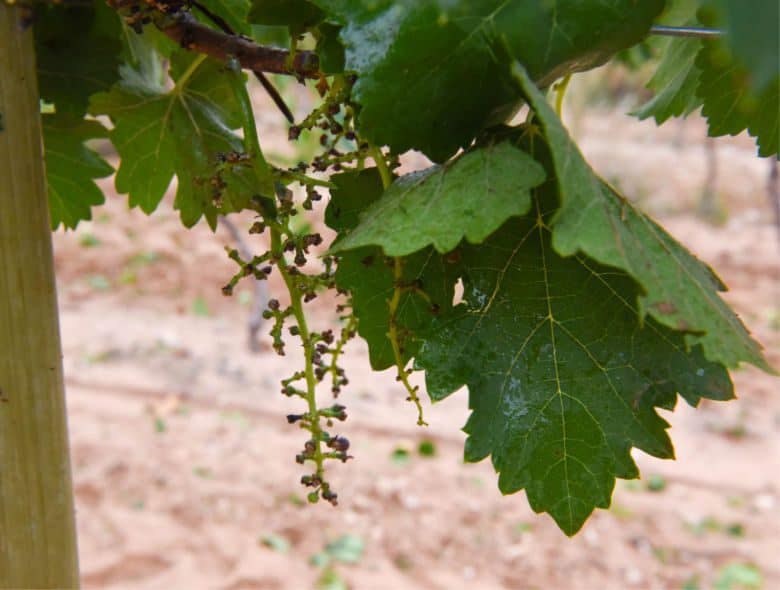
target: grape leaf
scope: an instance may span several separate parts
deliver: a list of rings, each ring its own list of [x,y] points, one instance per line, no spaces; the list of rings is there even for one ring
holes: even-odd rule
[[[708,119],[710,136],[736,134],[746,130],[758,139],[759,156],[777,155],[779,130],[778,113],[780,80],[777,2],[771,1],[748,7],[742,2],[737,3],[730,0],[710,0],[702,3],[677,2],[668,16],[676,24],[700,25],[726,29],[725,42],[675,38],[666,40],[662,61],[648,86],[656,91],[656,96],[635,112],[642,119],[653,115],[659,124],[672,116],[685,115],[703,104],[703,113]],[[702,8],[696,13],[697,3]]]
[[[311,2],[304,0],[253,0],[252,7],[249,17],[250,22],[274,26],[287,26],[293,35],[298,35],[321,21],[325,15],[323,11]]]
[[[751,88],[759,92],[777,80],[780,70],[780,4],[775,0],[752,0],[749,4],[743,0],[720,0],[726,23],[726,39],[732,49],[734,54],[748,69],[751,75]],[[773,106],[779,105],[776,100]]]
[[[336,252],[368,245],[379,245],[388,256],[405,256],[432,244],[438,252],[444,253],[454,249],[464,237],[472,243],[479,243],[501,226],[509,217],[527,213],[531,204],[530,190],[545,180],[544,168],[526,153],[506,142],[495,145],[477,148],[442,166],[436,166],[398,178],[376,203],[372,204],[361,217],[360,223],[331,250]]]
[[[626,271],[639,283],[644,292],[639,295],[638,304],[642,318],[646,313],[662,324],[685,332],[688,345],[701,344],[708,359],[734,368],[742,361],[747,361],[765,370],[771,370],[762,355],[760,345],[752,339],[739,319],[716,293],[727,289],[710,268],[697,259],[653,221],[633,207],[629,202],[596,176],[579,151],[557,116],[519,63],[515,69],[518,80],[543,127],[552,158],[561,204],[560,210],[553,221],[553,244],[559,255],[568,256],[581,252],[600,262]]]
[[[358,333],[368,343],[370,365],[375,370],[382,370],[395,365],[394,355],[388,335],[390,324],[388,303],[393,296],[395,284],[392,259],[386,258],[378,248],[367,247],[345,252],[340,258],[335,278],[338,287],[351,292],[353,312],[358,319]],[[451,307],[455,279],[451,274],[450,265],[431,248],[425,248],[403,259],[403,268],[401,282],[405,287],[396,315],[396,324],[399,328],[402,359],[404,363],[415,355],[419,347],[418,334],[426,330],[437,315]]]
[[[56,229],[61,224],[66,228],[74,229],[81,220],[91,220],[91,207],[102,204],[105,200],[102,190],[95,184],[93,179],[106,177],[113,173],[113,168],[96,153],[84,145],[85,141],[97,138],[107,138],[108,132],[98,121],[78,119],[59,114],[42,116],[43,135],[47,185],[52,229]]]
[[[164,85],[168,79],[167,61],[178,46],[153,26],[147,26],[140,35],[127,25],[123,24],[122,42],[123,46],[122,56],[125,62],[121,67],[122,78],[126,81],[131,81],[135,84],[154,88],[158,88]]]
[[[338,38],[341,27],[323,21],[318,27],[315,33],[318,39],[316,49],[320,63],[320,70],[326,74],[337,74],[344,72],[345,60],[344,49]]]
[[[251,6],[251,0],[198,0],[202,5],[212,13],[222,18],[229,27],[236,33],[251,36],[252,29],[247,19]],[[203,20],[213,26],[212,22],[209,18],[204,16]],[[200,11],[196,10],[197,15]]]
[[[358,319],[358,332],[368,345],[370,362],[373,370],[382,370],[395,365],[393,350],[387,335],[390,327],[388,303],[393,295],[395,284],[392,262],[387,259],[376,246],[347,251],[340,256],[336,276],[337,286],[352,293],[352,311]],[[401,335],[402,358],[405,363],[415,354],[419,345],[416,334],[428,327],[436,315],[450,310],[455,279],[450,272],[451,265],[429,247],[403,259],[402,283],[407,286],[401,297],[396,319]],[[326,223],[345,237],[357,223],[359,213],[382,194],[382,182],[375,168],[371,168],[358,173],[343,173],[330,178],[335,185],[326,213]]]
[[[119,17],[115,11],[103,3],[94,3],[94,6],[36,6],[34,30],[40,94],[45,101],[55,105],[57,112],[81,117],[86,111],[90,95],[100,91],[106,91],[118,80],[121,48]]]
[[[145,77],[143,72],[128,69],[123,71],[123,80],[108,92],[92,96],[91,113],[109,115],[115,124],[110,136],[121,158],[115,186],[120,193],[129,193],[129,203],[149,213],[155,210],[174,176],[179,180],[174,205],[180,211],[183,223],[188,227],[194,225],[204,213],[211,226],[215,227],[217,214],[240,210],[248,205],[258,184],[250,164],[227,167],[219,174],[219,154],[234,151],[243,152],[243,143],[231,130],[241,126],[240,112],[227,76],[232,74],[221,65],[183,52],[177,52],[172,55],[172,73],[177,85],[171,90],[159,85],[158,80]]]
[[[595,507],[608,508],[616,477],[635,478],[639,472],[629,453],[633,446],[659,458],[673,458],[673,447],[665,430],[669,425],[656,413],[655,408],[673,409],[677,391],[694,407],[701,397],[724,400],[734,396],[726,369],[705,359],[698,345],[688,351],[682,335],[649,319],[641,326],[633,303],[639,294],[636,284],[622,272],[602,266],[583,256],[563,258],[551,248],[549,229],[541,215],[512,220],[480,246],[463,245],[461,263],[465,302],[436,322],[417,356],[416,367],[425,369],[427,389],[433,401],[442,399],[463,385],[468,385],[471,415],[466,425],[465,459],[474,463],[490,455],[499,475],[498,486],[505,495],[525,488],[532,509],[549,512],[567,536],[576,533]]]
[[[752,90],[746,68],[732,58],[726,47],[722,43],[710,42],[704,44],[696,59],[696,65],[701,71],[700,82],[697,93],[703,101],[702,113],[708,120],[708,135],[715,137],[725,135],[735,135],[747,129],[750,135],[756,137],[759,148],[758,152],[760,156],[776,156],[780,150],[780,72],[776,72],[773,80],[758,94]]]
[[[661,58],[655,73],[647,84],[647,88],[654,90],[655,96],[631,114],[643,119],[653,116],[657,123],[661,124],[671,117],[686,116],[701,104],[695,93],[699,78],[699,71],[694,64],[696,55],[702,46],[700,40],[682,37],[665,37],[663,38],[651,38],[647,41],[652,44]],[[665,25],[680,26],[702,26],[696,17],[698,2],[694,0],[670,0],[660,18]]]
[[[655,73],[646,86],[655,91],[655,96],[632,113],[642,119],[653,116],[659,125],[672,117],[685,116],[701,105],[701,100],[696,94],[701,72],[695,64],[695,58],[701,47],[701,41],[694,39],[669,39],[663,50],[662,59]]]
[[[332,175],[331,181],[336,187],[331,193],[331,197],[325,212],[325,222],[327,226],[340,233],[338,238],[342,238],[358,225],[360,213],[379,199],[384,190],[381,178],[376,168],[369,168],[359,172],[349,172]]]
[[[665,3],[661,0],[596,0],[586,3],[576,0],[559,0],[555,2],[529,2],[522,0],[488,0],[477,3],[465,0],[423,0],[395,2],[388,0],[316,0],[316,4],[328,13],[331,20],[343,25],[340,35],[346,54],[345,69],[359,74],[352,95],[362,105],[359,121],[361,133],[375,144],[387,144],[398,153],[414,147],[440,163],[469,142],[482,128],[506,120],[519,107],[519,97],[510,75],[510,55],[526,65],[533,78],[546,85],[568,72],[585,70],[604,63],[612,54],[641,40]]]

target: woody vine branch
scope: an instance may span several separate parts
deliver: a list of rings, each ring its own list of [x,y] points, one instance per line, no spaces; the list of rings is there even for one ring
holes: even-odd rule
[[[189,11],[186,3],[177,1],[135,0],[107,0],[109,5],[120,13],[127,23],[137,29],[146,24],[153,24],[165,35],[185,49],[207,55],[219,61],[226,62],[232,58],[237,60],[243,69],[259,72],[288,75],[293,75],[299,78],[315,79],[319,77],[319,59],[313,51],[297,51],[291,56],[288,50],[260,45],[245,36],[226,33],[212,28],[199,22]]]

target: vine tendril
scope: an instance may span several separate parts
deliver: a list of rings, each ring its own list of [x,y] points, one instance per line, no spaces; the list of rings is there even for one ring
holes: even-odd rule
[[[406,289],[403,284],[403,260],[399,257],[393,257],[393,297],[388,301],[389,327],[387,336],[390,341],[397,371],[396,380],[402,383],[408,394],[407,399],[415,404],[418,414],[417,425],[426,426],[423,409],[418,394],[419,386],[414,386],[410,383],[408,378],[411,373],[405,366],[399,332],[397,317],[402,295]],[[370,150],[371,155],[375,162],[381,177],[384,189],[387,190],[393,181],[393,175],[380,148],[374,146]]]
[[[421,426],[427,426],[424,417],[423,409],[418,394],[419,386],[412,386],[408,379],[411,372],[405,368],[399,334],[397,316],[402,294],[405,290],[403,283],[403,264],[401,258],[395,257],[393,261],[394,290],[392,299],[388,302],[389,314],[389,326],[388,337],[391,343],[397,372],[396,379],[402,383],[408,394],[407,400],[415,404],[418,414],[417,424]]]

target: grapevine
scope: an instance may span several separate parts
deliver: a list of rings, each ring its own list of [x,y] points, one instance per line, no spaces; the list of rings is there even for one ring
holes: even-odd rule
[[[221,289],[229,297],[244,276],[264,282],[276,272],[287,292],[269,301],[263,313],[276,354],[285,355],[291,336],[303,352],[303,364],[281,381],[281,393],[302,405],[286,420],[306,433],[295,461],[306,469],[300,480],[311,502],[339,503],[328,477],[330,465],[350,460],[350,442],[336,430],[347,417],[349,379],[340,363],[349,340],[359,335],[366,341],[373,370],[393,369],[401,392],[415,408],[417,425],[426,426],[420,387],[409,378],[416,369],[424,375],[428,397],[438,402],[465,385],[469,391],[466,461],[492,460],[503,493],[524,490],[534,510],[548,512],[567,535],[577,532],[595,508],[608,508],[616,479],[639,477],[630,449],[670,459],[674,450],[658,408],[673,409],[678,396],[694,406],[704,399],[725,401],[735,396],[728,372],[746,362],[772,373],[760,346],[719,294],[726,288],[715,274],[605,180],[589,165],[560,119],[569,79],[643,43],[662,58],[648,85],[656,95],[634,114],[660,122],[701,109],[712,136],[749,132],[760,157],[776,158],[779,150],[777,30],[763,29],[759,51],[733,16],[747,11],[734,0],[692,2],[649,0],[531,3],[520,1],[264,1],[113,0],[75,3],[37,3],[20,14],[20,27],[34,26],[41,98],[54,109],[42,115],[52,226],[76,227],[103,199],[94,181],[115,172],[87,143],[108,138],[120,157],[115,186],[134,205],[152,214],[175,177],[175,206],[186,226],[247,210],[256,217],[248,233],[268,235],[268,250],[248,257],[229,247],[226,254],[239,268]],[[283,167],[264,154],[247,85],[250,72],[258,78],[285,120],[292,114],[265,74],[288,76],[317,90],[318,105],[287,129],[291,143],[312,135],[320,144],[311,160]],[[327,290],[333,292],[340,331],[314,329],[307,305]],[[294,229],[303,210],[319,216],[338,235],[329,245],[320,233]],[[411,149],[424,153],[434,164],[411,174],[399,174],[400,156]],[[281,27],[287,46],[269,46],[260,26]],[[649,40],[651,31],[679,36]],[[464,287],[462,301],[453,301],[458,283]],[[529,109],[523,123],[514,122],[521,108]]]

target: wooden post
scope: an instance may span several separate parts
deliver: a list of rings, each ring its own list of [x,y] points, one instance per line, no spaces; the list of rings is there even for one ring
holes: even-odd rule
[[[79,584],[73,498],[70,467],[56,292],[41,136],[41,127],[32,30],[21,26],[22,9],[0,0],[0,588],[76,588]]]

